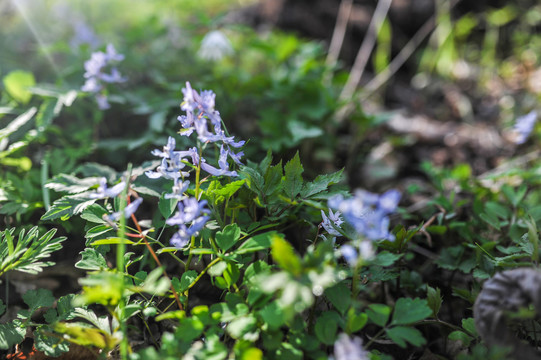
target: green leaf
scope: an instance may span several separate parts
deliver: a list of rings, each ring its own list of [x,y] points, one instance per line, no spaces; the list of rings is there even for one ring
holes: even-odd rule
[[[221,276],[227,267],[227,263],[224,261],[219,261],[211,267],[209,268],[208,273],[209,275],[214,277],[219,276]]]
[[[329,174],[321,175],[317,176],[313,182],[306,183],[303,188],[301,194],[301,198],[308,198],[315,195],[319,194],[327,189],[330,185],[335,184],[341,181],[342,177],[343,169],[336,172]]]
[[[75,265],[76,268],[87,270],[100,270],[108,268],[105,258],[99,252],[94,249],[90,248],[85,248],[85,250],[79,253],[82,258]]]
[[[188,288],[193,282],[197,277],[198,273],[194,270],[190,270],[183,273],[181,278],[180,285],[180,292],[185,292]]]
[[[304,170],[302,165],[300,161],[299,152],[297,151],[295,155],[285,166],[285,179],[283,183],[283,189],[286,195],[293,199],[298,195],[301,190],[303,185],[303,181],[302,174]]]
[[[389,306],[381,304],[371,304],[366,311],[368,317],[372,322],[381,327],[385,327],[389,318],[391,312],[391,308]]]
[[[270,271],[271,267],[269,264],[262,260],[258,260],[253,262],[246,268],[244,275],[244,279],[243,281],[251,283],[257,278],[256,276],[260,274],[267,273]]]
[[[240,171],[240,175],[244,178],[249,189],[256,193],[256,194],[261,195],[264,193],[264,179],[262,175],[256,170],[247,166],[243,166]]]
[[[490,201],[485,204],[485,211],[490,218],[494,218],[498,217],[502,219],[506,219],[509,217],[510,213],[509,214],[509,209],[504,206],[500,204],[495,202]]]
[[[478,335],[475,325],[475,321],[474,318],[465,318],[467,319],[462,319],[462,321],[461,323],[463,328],[471,334],[475,336],[479,336]]]
[[[5,88],[11,97],[20,103],[24,104],[28,103],[31,98],[32,94],[27,88],[34,86],[36,82],[33,74],[29,72],[21,70],[15,70],[6,75],[3,80]]]
[[[295,252],[291,244],[281,237],[279,236],[274,236],[272,240],[272,246],[271,253],[274,260],[281,268],[285,270],[294,275],[299,275],[302,270],[300,258],[298,256]]]
[[[162,194],[159,200],[158,205],[160,212],[165,219],[167,219],[172,215],[176,208],[178,201],[178,199],[174,198],[167,199],[165,198],[165,194]]]
[[[358,313],[352,308],[348,311],[347,324],[346,324],[348,331],[349,329],[348,333],[354,333],[362,329],[366,324],[368,320],[368,317],[366,313]]]
[[[393,265],[393,264],[403,256],[403,254],[394,254],[388,251],[382,251],[375,256],[377,257],[370,262],[372,263],[370,264],[384,267]]]
[[[41,218],[41,220],[52,220],[60,218],[63,220],[66,220],[72,216],[80,213],[84,210],[89,206],[96,202],[96,199],[90,199],[87,194],[76,194],[78,195],[66,196],[62,197],[54,202],[51,207]]]
[[[34,345],[37,350],[44,352],[47,356],[54,357],[58,357],[64,353],[69,352],[69,342],[63,340],[57,336],[49,336],[50,330],[47,326],[38,326],[34,333]]]
[[[438,288],[435,289],[427,285],[427,304],[430,308],[432,311],[432,316],[437,319],[437,314],[438,314],[441,307],[442,302],[442,298],[440,289]]]
[[[106,245],[110,245],[125,244],[132,245],[135,243],[132,241],[127,239],[123,239],[116,237],[113,237],[109,238],[96,240],[91,243],[91,246]]]
[[[498,230],[500,230],[500,224],[497,218],[486,213],[482,213],[478,215],[481,219],[493,227]]]
[[[342,281],[336,285],[332,287],[325,290],[325,295],[338,311],[343,314],[347,311],[351,303],[351,291]]]
[[[16,131],[28,122],[33,118],[37,111],[37,107],[33,107],[28,110],[13,120],[5,127],[0,130],[0,140],[7,137]]]
[[[280,235],[275,231],[268,232],[256,235],[248,239],[242,244],[239,247],[235,252],[237,254],[242,254],[264,250],[271,247],[272,239]]]
[[[47,289],[39,289],[35,290],[30,290],[25,293],[22,297],[24,301],[29,307],[29,313],[32,314],[36,310],[42,307],[51,307],[54,303],[55,300],[53,296],[51,291]]]
[[[474,338],[464,332],[458,330],[451,332],[448,336],[449,339],[455,341],[460,341],[462,342],[464,347],[469,347],[469,346],[474,339]]]
[[[403,348],[407,347],[406,342],[418,347],[426,344],[426,340],[420,331],[416,329],[411,327],[401,326],[397,326],[385,330],[388,337],[399,346]]]
[[[0,324],[0,349],[7,350],[13,346],[22,342],[26,334],[26,328],[22,325],[20,321],[17,319],[5,324]]]
[[[338,328],[338,323],[340,319],[339,315],[333,311],[329,311],[321,314],[318,318],[315,325],[314,330],[317,337],[321,342],[327,345],[332,345],[335,341]]]
[[[99,177],[89,177],[81,179],[75,176],[67,174],[59,174],[45,184],[46,188],[54,190],[58,192],[67,192],[70,194],[75,194],[84,192],[97,185],[98,185],[101,178]]]
[[[293,120],[287,122],[287,126],[291,134],[293,142],[297,143],[304,139],[308,138],[312,138],[321,136],[325,132],[318,126],[311,126],[305,122]]]
[[[240,317],[231,321],[226,328],[227,333],[234,339],[241,339],[245,335],[250,332],[256,329],[257,319],[253,315],[249,314],[248,315]]]
[[[258,314],[262,319],[268,326],[271,331],[279,329],[285,322],[286,318],[282,308],[278,304],[276,301],[272,301],[260,310]]]
[[[224,200],[229,198],[233,195],[246,183],[245,179],[241,180],[240,180],[229,183],[223,186],[218,182],[216,188],[212,191],[212,195],[216,196],[217,200],[216,199],[217,203],[223,202]]]
[[[263,193],[265,196],[269,196],[280,189],[283,174],[282,165],[282,160],[279,163],[273,166],[268,167],[265,173],[264,180],[265,181],[263,189]]]
[[[216,233],[216,242],[217,244],[223,252],[227,252],[240,238],[240,229],[237,224],[228,224],[223,230]]]
[[[81,214],[81,218],[89,222],[94,223],[103,224],[107,224],[107,223],[103,218],[103,216],[108,214],[109,212],[102,206],[98,204],[92,204],[86,208]]]
[[[432,309],[428,305],[426,300],[417,298],[413,299],[409,298],[401,298],[396,302],[391,324],[392,325],[405,325],[414,323],[423,320],[432,314]]]

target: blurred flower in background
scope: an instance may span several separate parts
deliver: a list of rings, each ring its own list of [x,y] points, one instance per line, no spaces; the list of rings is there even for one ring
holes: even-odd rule
[[[514,141],[517,144],[521,144],[525,143],[527,139],[533,130],[537,119],[537,112],[534,110],[527,114],[518,118],[517,119],[513,129],[516,133],[516,137]]]
[[[205,60],[213,61],[217,61],[233,53],[233,48],[230,41],[220,30],[214,30],[207,33],[202,40],[200,48],[198,52],[199,57]]]

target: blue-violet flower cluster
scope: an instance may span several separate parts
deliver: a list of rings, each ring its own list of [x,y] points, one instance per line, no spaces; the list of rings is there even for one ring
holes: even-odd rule
[[[357,190],[352,198],[346,199],[341,195],[337,195],[329,199],[329,208],[337,210],[333,213],[331,209],[328,216],[322,211],[322,216],[323,220],[322,225],[329,234],[336,236],[341,235],[338,230],[343,222],[340,216],[342,215],[347,223],[351,225],[360,238],[356,239],[351,243],[341,245],[340,250],[341,255],[346,259],[349,264],[353,266],[357,264],[359,257],[363,259],[369,259],[376,255],[371,241],[385,239],[393,241],[395,236],[389,232],[390,214],[396,211],[401,195],[399,191],[392,189],[380,195],[361,190]]]
[[[242,141],[235,141],[233,136],[227,136],[222,127],[222,120],[219,113],[215,108],[215,95],[212,91],[204,90],[199,93],[193,89],[188,81],[182,90],[184,98],[180,108],[187,113],[178,117],[182,127],[181,135],[186,136],[196,133],[199,144],[199,149],[203,148],[202,144],[214,143],[219,149],[218,167],[209,164],[203,156],[202,151],[195,147],[180,151],[175,150],[176,142],[173,137],[169,137],[167,143],[162,150],[154,149],[152,154],[162,159],[160,165],[153,171],[147,171],[146,175],[150,178],[165,178],[173,181],[172,192],[165,195],[165,198],[174,198],[179,200],[178,209],[175,215],[165,222],[169,225],[177,225],[179,228],[170,241],[172,245],[178,248],[184,247],[192,236],[196,236],[209,219],[209,211],[206,206],[208,202],[189,197],[185,194],[190,184],[188,178],[190,174],[190,167],[186,167],[190,162],[193,168],[198,168],[214,176],[225,176],[234,177],[238,176],[236,171],[230,169],[229,159],[240,166],[243,152],[234,150],[241,147],[246,143]]]
[[[172,245],[178,248],[183,248],[190,240],[192,236],[197,236],[204,226],[210,217],[208,215],[209,211],[206,207],[207,203],[205,200],[201,201],[198,201],[194,198],[185,198],[184,200],[179,202],[177,206],[178,210],[173,217],[170,218],[165,222],[169,225],[178,225],[179,229],[173,236],[170,241]]]
[[[344,218],[355,230],[359,234],[370,240],[379,240],[381,239],[394,240],[394,236],[390,233],[388,228],[390,221],[388,216],[395,211],[398,205],[401,195],[398,190],[393,189],[386,192],[380,196],[380,195],[361,190],[356,191],[353,198],[346,199],[341,195],[337,195],[331,198],[328,203],[329,207],[337,210],[342,214]]]
[[[121,83],[127,80],[121,76],[121,75],[117,68],[112,64],[124,60],[124,55],[118,54],[112,44],[108,44],[106,48],[106,52],[99,51],[92,53],[91,58],[85,62],[84,66],[85,70],[84,76],[87,80],[80,90],[87,92],[94,93],[99,109],[104,110],[110,107],[105,94],[105,83]],[[106,71],[110,68],[110,72]]]

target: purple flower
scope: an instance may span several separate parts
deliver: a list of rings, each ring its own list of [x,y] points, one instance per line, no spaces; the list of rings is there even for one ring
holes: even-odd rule
[[[348,244],[345,244],[340,247],[340,252],[341,254],[352,267],[356,262],[358,258],[358,253],[356,249],[352,246]]]
[[[113,198],[117,196],[124,190],[126,183],[123,181],[115,185],[111,188],[107,188],[107,181],[105,177],[104,177],[99,180],[99,185],[96,193],[89,194],[89,198],[96,199],[103,199],[109,197]]]
[[[184,247],[189,241],[192,236],[197,236],[209,219],[209,216],[205,215],[210,211],[206,207],[207,202],[204,200],[199,202],[194,198],[185,198],[184,200],[179,202],[177,206],[178,210],[173,217],[170,218],[165,222],[169,225],[178,225],[178,229],[169,242],[175,247],[180,248]]]
[[[81,89],[81,90],[85,92],[96,93],[101,91],[102,87],[102,86],[96,77],[91,77],[86,80],[85,83]]]
[[[124,55],[118,53],[112,44],[109,43],[106,47],[106,58],[108,62],[115,61],[117,62],[120,61],[124,60]]]
[[[356,337],[350,338],[346,333],[341,333],[334,345],[334,356],[335,360],[369,360],[369,352],[362,348],[362,338]]]
[[[142,202],[144,200],[141,198],[137,198],[132,202],[125,207],[124,210],[124,214],[125,218],[129,218],[137,209]],[[108,220],[113,221],[117,221],[121,216],[121,212],[115,212],[107,216]]]
[[[189,181],[182,181],[178,178],[174,180],[174,184],[172,189],[172,193],[165,194],[164,198],[167,199],[175,198],[179,200],[182,200],[186,198],[186,194],[185,196],[184,193],[188,188],[190,183]]]
[[[183,161],[183,158],[189,155],[192,155],[192,151],[175,151],[176,143],[174,137],[169,137],[167,144],[163,147],[163,151],[155,149],[151,153],[156,156],[162,157],[162,161],[161,165],[157,167],[156,171],[146,171],[146,176],[153,179],[163,177],[167,179],[177,180],[179,178],[189,176],[188,172],[183,171],[186,165]]]
[[[383,239],[394,240],[394,236],[390,233],[388,229],[390,221],[388,215],[395,211],[401,196],[399,192],[393,189],[388,191],[380,196],[363,190],[357,190],[353,198],[345,199],[340,194],[329,199],[328,206],[339,211],[343,214],[345,220],[354,227],[355,231],[360,235],[364,236],[370,240],[376,240]]]
[[[518,118],[517,119],[515,124],[514,129],[517,134],[517,137],[515,141],[516,144],[521,144],[525,143],[527,139],[533,130],[537,119],[537,112],[534,110],[527,114]]]
[[[340,226],[343,222],[343,221],[340,217],[341,213],[337,210],[334,214],[329,208],[329,214],[328,218],[327,216],[323,210],[321,210],[322,218],[323,220],[322,225],[323,227],[330,235],[339,236],[341,235],[340,232],[335,229],[336,228],[340,228]]]
[[[209,211],[204,207],[208,204],[206,200],[198,201],[194,198],[188,198],[179,202],[177,205],[178,210],[173,217],[170,218],[165,222],[169,225],[176,225],[189,223],[199,217],[201,213],[205,213]]]
[[[106,52],[97,51],[91,54],[91,58],[84,63],[85,72],[83,76],[87,79],[81,89],[82,91],[91,93],[95,95],[100,110],[108,109],[110,106],[104,93],[105,89],[104,83],[120,83],[126,81],[126,79],[122,77],[117,69],[113,67],[109,74],[105,70],[111,63],[123,60],[124,56],[117,53],[113,45],[108,43]]]
[[[229,165],[227,162],[229,151],[225,149],[222,144],[220,151],[220,156],[218,161],[219,169],[216,168],[204,162],[201,163],[201,168],[210,174],[214,176],[229,176],[234,177],[238,176],[237,171],[229,171]]]

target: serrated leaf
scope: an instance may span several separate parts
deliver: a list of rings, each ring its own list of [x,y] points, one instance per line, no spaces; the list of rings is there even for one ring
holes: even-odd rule
[[[420,331],[416,329],[411,327],[401,326],[397,326],[385,330],[388,337],[399,346],[403,348],[407,347],[406,342],[418,347],[426,344],[426,340]]]
[[[89,222],[94,223],[103,224],[107,224],[107,223],[104,219],[103,221],[103,216],[109,214],[109,213],[103,206],[94,203],[94,204],[89,205],[83,212],[82,211],[81,218]]]
[[[465,318],[467,319],[462,319],[462,321],[461,323],[463,328],[471,334],[477,336],[478,334],[476,329],[475,322],[474,318]]]
[[[417,298],[413,299],[409,298],[399,298],[395,305],[391,325],[405,325],[414,323],[423,320],[432,314],[432,310],[428,305],[426,300]]]
[[[51,291],[47,289],[38,289],[36,290],[30,290],[25,293],[22,297],[24,301],[30,308],[30,313],[42,307],[51,307],[55,300],[53,296]]]
[[[233,195],[246,183],[246,179],[241,179],[243,180],[238,180],[227,184],[222,186],[218,186],[214,191],[213,189],[213,195],[222,197],[225,199],[229,198]]]
[[[291,160],[287,162],[284,168],[285,170],[285,178],[283,184],[283,189],[285,194],[291,199],[295,198],[300,192],[303,186],[303,181],[302,174],[304,170],[300,160],[299,154],[298,150],[295,156]]]
[[[439,288],[435,288],[435,289],[427,285],[427,304],[430,308],[432,311],[432,315],[436,318],[439,311],[441,307],[442,301],[441,292]]]
[[[264,186],[264,179],[262,175],[256,170],[247,166],[243,166],[240,171],[240,175],[246,180],[246,184],[250,190],[254,192],[259,195],[263,194]]]
[[[343,169],[336,172],[329,174],[321,175],[317,176],[313,182],[309,182],[305,184],[302,190],[301,195],[302,198],[308,198],[314,195],[316,195],[328,189],[329,185],[335,184],[341,181],[342,177]]]
[[[80,213],[89,206],[96,202],[96,199],[92,199],[88,198],[88,194],[77,194],[79,195],[65,196],[57,200],[53,203],[51,207],[41,218],[41,220],[52,220],[62,218],[62,220],[67,220],[72,216]]]
[[[389,318],[392,309],[388,306],[383,304],[370,304],[367,308],[366,313],[368,317],[372,322],[381,327],[385,327]]]
[[[20,321],[17,319],[5,324],[0,324],[0,349],[7,350],[13,346],[22,342],[26,334],[26,328],[22,325]]]
[[[76,268],[87,270],[99,270],[108,268],[105,258],[99,252],[94,249],[90,248],[86,248],[85,250],[79,253],[81,255],[82,259],[78,261],[75,265]]]
[[[282,163],[281,159],[279,163],[273,166],[269,166],[265,173],[264,178],[264,182],[263,193],[265,196],[269,196],[280,189],[281,182],[283,174]]]
[[[44,326],[39,326],[34,333],[34,345],[37,350],[44,352],[47,356],[54,357],[58,357],[64,353],[69,352],[69,342],[63,340],[57,336],[49,336],[50,331],[48,327]]]
[[[80,323],[58,323],[53,326],[55,331],[64,335],[64,338],[74,343],[84,346],[93,346],[108,351],[118,344],[118,339],[112,336],[103,330],[91,327],[86,324]]]
[[[217,244],[223,252],[226,252],[239,240],[241,231],[237,224],[228,224],[223,230],[216,233],[216,242]]]

